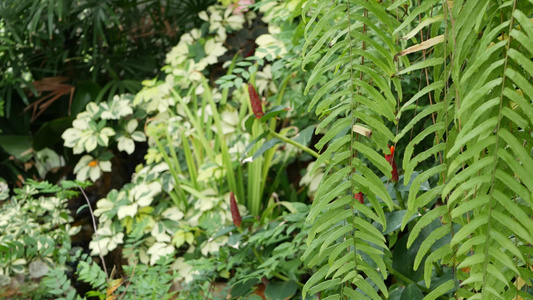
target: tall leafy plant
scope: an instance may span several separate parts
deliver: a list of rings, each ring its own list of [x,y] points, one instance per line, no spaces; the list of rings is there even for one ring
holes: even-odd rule
[[[353,283],[371,298],[380,298],[372,285],[377,285],[383,294],[388,295],[384,281],[388,273],[383,258],[384,251],[387,247],[384,236],[371,224],[372,220],[386,226],[384,209],[393,210],[394,204],[384,185],[374,169],[390,177],[392,167],[380,152],[389,151],[387,144],[395,137],[385,124],[385,120],[393,121],[396,99],[390,88],[393,84],[401,91],[398,78],[391,78],[395,71],[393,54],[399,47],[393,43],[392,30],[399,22],[381,8],[359,0],[357,3],[334,3],[329,10],[324,3],[307,3],[303,8],[304,14],[310,13],[316,22],[309,22],[306,27],[307,40],[304,46],[304,67],[313,68],[313,73],[307,84],[306,92],[319,81],[327,81],[316,93],[308,108],[325,117],[319,124],[316,130],[328,129],[316,146],[319,149],[325,149],[315,164],[316,168],[329,159],[329,165],[316,194],[315,200],[307,221],[315,223],[309,234],[308,248],[303,258],[309,267],[320,267],[307,283],[303,292],[312,294],[338,286],[345,287],[339,292],[351,297],[357,297],[351,285],[344,286],[344,282]],[[355,199],[354,195],[360,191],[367,195],[370,205],[366,206]],[[360,136],[352,128],[364,127],[372,131],[371,138]],[[317,55],[323,56],[316,65],[309,65]],[[371,259],[366,261],[357,251],[367,254]],[[339,71],[335,73],[328,72],[334,67]],[[328,78],[323,78],[323,74],[328,74]]]
[[[406,285],[411,284],[428,299],[443,297],[462,297],[476,299],[523,297],[532,278],[529,248],[533,242],[531,180],[527,170],[533,169],[531,132],[533,87],[531,83],[533,47],[532,1],[379,1],[308,1],[300,8],[305,22],[304,68],[312,70],[306,91],[319,86],[308,108],[323,118],[316,130],[327,130],[316,146],[323,151],[315,165],[328,164],[307,220],[314,224],[309,234],[307,250],[303,258],[307,265],[317,269],[304,288],[304,295],[319,293],[338,299],[341,294],[354,299],[389,297],[389,290],[384,281],[392,276]],[[395,225],[390,216],[396,212],[402,217],[401,230],[408,230],[407,247],[417,247],[413,270],[423,268],[424,285],[415,284],[418,280],[395,270],[392,252],[401,246],[392,238],[387,238],[388,226]],[[395,186],[396,194],[387,190],[394,182],[391,166],[401,161],[404,170],[403,183],[409,186],[407,203],[402,200],[401,186]],[[424,85],[412,96],[402,89],[414,75],[419,75]],[[396,144],[402,153],[390,157],[388,144]],[[433,183],[430,188],[420,188],[428,180]]]

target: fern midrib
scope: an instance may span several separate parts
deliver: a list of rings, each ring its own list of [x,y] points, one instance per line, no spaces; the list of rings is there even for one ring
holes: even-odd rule
[[[505,74],[507,69],[509,56],[507,51],[511,48],[512,36],[509,34],[508,41],[505,54],[505,61],[503,69],[503,75],[501,87],[499,108],[498,113],[498,121],[495,132],[495,137],[496,139],[494,153],[493,152],[494,160],[492,168],[491,185],[489,195],[489,209],[487,227],[485,239],[486,238],[484,253],[485,256],[483,266],[483,280],[482,284],[483,288],[482,293],[482,298],[485,294],[487,289],[485,288],[487,276],[487,267],[489,260],[488,258],[490,245],[489,241],[490,239],[491,223],[493,206],[495,183],[495,175],[498,163],[499,138],[499,134],[501,123],[504,96],[504,92],[506,81],[506,76]],[[509,27],[509,33],[510,33],[514,25],[514,11],[516,10],[517,0],[514,0]]]
[[[350,1],[347,1],[347,10],[348,30],[349,52],[350,74],[350,87],[351,109],[350,144],[350,152],[351,156],[349,161],[350,169],[352,170],[352,174],[355,174],[356,170],[353,163],[357,155],[356,149],[354,153],[354,134],[357,140],[358,134],[354,132],[353,127],[357,121],[354,113],[357,108],[357,103],[353,100],[355,100],[353,87],[354,85],[353,76],[352,43],[352,38],[350,10]],[[352,219],[355,225],[356,215],[354,209],[356,200],[353,196],[351,208],[349,208],[352,212]],[[357,253],[357,244],[355,236],[355,229],[352,224],[353,234],[354,236],[353,241],[354,253]],[[357,258],[355,255],[354,264],[354,271],[358,274],[357,270],[358,266],[357,262]],[[363,35],[366,31],[366,24],[364,24],[363,29]],[[352,184],[352,194],[356,195]],[[344,288],[341,288],[341,298],[343,293]],[[363,52],[365,48],[365,43],[363,40]],[[364,56],[362,56],[362,66],[364,62]],[[348,177],[353,179],[353,175]],[[366,14],[366,8],[365,11],[365,16]],[[362,71],[361,74],[362,77]]]
[[[444,95],[443,99],[444,103],[445,120],[445,124],[449,124],[448,101],[448,79],[451,74],[452,70],[453,62],[453,56],[451,57],[452,65],[450,65],[450,70],[448,75],[446,60],[444,60],[443,80],[446,82],[443,89]],[[459,288],[457,277],[457,246],[453,246],[455,247],[455,251],[453,251],[452,261],[453,271],[452,269],[454,287],[455,289],[455,295],[456,299]],[[449,6],[447,1],[443,0],[443,13],[446,17],[450,13],[450,17],[452,17],[452,13]],[[452,238],[456,235],[453,226],[453,222],[449,222],[450,229],[450,233]],[[447,51],[448,47],[446,45],[448,42],[448,38],[446,38],[443,54],[444,58],[448,57]],[[442,171],[443,188],[447,183],[447,179],[445,170]],[[445,37],[449,37],[449,27],[448,22],[445,22]],[[449,206],[447,204],[447,212],[449,220],[452,220],[451,213]],[[445,132],[446,136],[449,136],[449,126],[445,126]],[[449,149],[449,139],[445,139],[446,149]],[[452,29],[454,33],[454,50],[455,48],[455,31],[453,27],[453,18],[452,20]],[[445,154],[445,160],[447,166],[448,164],[448,158]],[[447,199],[444,203],[448,203]]]

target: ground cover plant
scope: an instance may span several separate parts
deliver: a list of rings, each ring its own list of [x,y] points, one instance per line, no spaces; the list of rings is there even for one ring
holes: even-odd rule
[[[199,21],[180,37],[180,41],[168,52],[159,76],[144,81],[138,93],[121,93],[101,102],[91,99],[62,134],[63,146],[74,154],[72,180],[53,183],[30,181],[21,189],[10,189],[12,184],[0,184],[1,215],[32,219],[30,227],[1,222],[1,284],[9,297],[38,295],[42,298],[213,299],[533,299],[531,248],[533,241],[532,184],[529,173],[533,168],[531,131],[533,88],[533,2],[512,0],[404,1],[276,1],[250,3],[231,1],[215,4],[198,14]],[[71,212],[91,216],[87,244],[71,247],[77,230],[66,208],[66,199],[75,196],[86,205]],[[112,189],[104,183],[122,166],[117,158],[139,156],[130,181]],[[89,185],[109,187],[99,194],[92,195]],[[46,241],[54,251],[39,248]]]

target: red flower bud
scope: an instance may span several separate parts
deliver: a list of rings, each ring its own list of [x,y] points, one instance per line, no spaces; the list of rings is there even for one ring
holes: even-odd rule
[[[391,154],[389,155],[385,154],[385,158],[391,165],[392,166],[391,179],[392,182],[398,182],[399,179],[398,174],[397,167],[394,158],[394,146],[390,146],[390,148]]]
[[[248,88],[250,100],[251,102],[252,110],[256,118],[260,118],[264,115],[261,102],[254,86],[250,83],[248,83]]]
[[[241,223],[241,216],[239,211],[238,206],[236,202],[235,197],[233,192],[230,192],[230,208],[234,225],[238,227],[240,227]]]
[[[363,193],[361,192],[354,194],[354,199],[358,200],[361,204],[365,204],[364,203]]]

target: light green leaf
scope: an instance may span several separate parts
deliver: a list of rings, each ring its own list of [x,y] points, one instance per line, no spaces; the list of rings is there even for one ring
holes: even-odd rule
[[[117,147],[119,151],[123,151],[129,154],[131,154],[133,153],[135,149],[135,145],[133,140],[124,136],[117,138]]]
[[[450,232],[450,227],[448,226],[441,226],[435,230],[430,233],[425,239],[420,246],[418,250],[414,261],[413,268],[415,271],[418,269],[419,265],[426,254],[431,248],[435,243],[438,240],[442,238]]]
[[[403,37],[401,39],[408,40],[412,38],[421,30],[425,27],[436,22],[442,21],[444,20],[444,16],[443,14],[439,14],[439,15],[432,17],[428,17],[423,20],[410,32]]]
[[[457,232],[453,237],[450,243],[451,248],[452,247],[468,238],[471,234],[472,235],[475,230],[481,226],[487,224],[489,216],[487,215],[480,215],[472,220]]]
[[[413,11],[411,11],[407,18],[404,19],[402,24],[396,28],[392,34],[392,35],[396,35],[398,33],[406,27],[410,25],[413,20],[420,14],[421,14],[426,11],[432,6],[439,2],[438,0],[427,0],[429,1],[424,1],[421,5],[417,6],[416,7]],[[387,9],[390,10],[394,8],[395,7],[391,6]]]
[[[434,66],[442,65],[444,62],[443,58],[439,57],[437,58],[431,58],[412,65],[396,73],[397,76],[401,75],[406,74],[415,70],[418,70]]]
[[[454,284],[453,280],[450,280],[440,285],[424,297],[425,300],[434,300],[443,295],[454,288]]]

